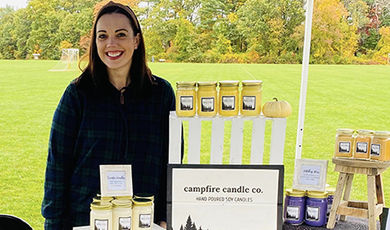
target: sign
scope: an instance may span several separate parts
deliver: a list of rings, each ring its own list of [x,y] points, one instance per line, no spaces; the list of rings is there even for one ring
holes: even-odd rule
[[[293,184],[293,189],[303,190],[316,191],[325,191],[326,185],[327,170],[328,160],[300,159],[296,159],[295,164],[295,168]]]
[[[278,230],[282,230],[283,177],[284,179],[284,165],[183,165],[168,165],[168,229],[175,230],[186,229],[187,225],[192,224],[203,229],[217,230],[236,229],[257,229]]]
[[[100,175],[101,195],[102,197],[111,196],[133,196],[132,182],[131,165],[100,165]]]

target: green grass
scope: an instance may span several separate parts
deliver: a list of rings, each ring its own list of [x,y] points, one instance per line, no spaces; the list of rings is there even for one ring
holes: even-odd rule
[[[40,214],[40,206],[43,194],[44,175],[50,126],[54,110],[65,88],[71,80],[77,76],[79,72],[47,72],[54,65],[55,61],[9,61],[1,60],[0,66],[0,213],[12,214],[23,218],[36,229],[42,229],[43,219]],[[323,159],[330,160],[333,155],[336,128],[344,128],[383,130],[390,130],[390,99],[390,66],[312,65],[310,69],[307,98],[302,158]],[[263,101],[268,101],[275,97],[289,101],[293,108],[293,114],[288,118],[285,149],[285,187],[289,188],[292,184],[300,87],[301,65],[254,65],[232,64],[191,64],[151,63],[150,66],[154,74],[166,78],[174,86],[176,81],[230,80],[263,79]],[[366,199],[366,178],[360,175],[355,177],[352,194],[352,198],[362,200]],[[206,153],[211,148],[206,146],[210,138],[207,134],[202,136],[202,162],[209,162],[209,157]],[[383,176],[385,199],[390,200],[390,169]],[[333,172],[334,165],[329,163],[327,183],[333,186],[337,183],[337,174]],[[225,135],[224,162],[228,161],[230,135]],[[244,162],[248,162],[250,146],[247,141],[244,145]],[[202,129],[210,129],[210,123],[202,124]],[[269,124],[267,124],[266,134],[270,132]],[[267,152],[270,146],[266,146]]]

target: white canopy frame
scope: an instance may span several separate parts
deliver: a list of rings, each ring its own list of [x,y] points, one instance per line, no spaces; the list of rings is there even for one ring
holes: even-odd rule
[[[307,87],[308,78],[309,62],[310,55],[311,37],[312,24],[313,6],[313,0],[307,0],[306,5],[305,33],[304,40],[303,58],[302,65],[302,74],[301,79],[300,98],[299,107],[298,122],[297,131],[296,148],[296,152],[295,159],[301,159],[302,151],[302,146],[304,126],[305,112],[306,103]]]

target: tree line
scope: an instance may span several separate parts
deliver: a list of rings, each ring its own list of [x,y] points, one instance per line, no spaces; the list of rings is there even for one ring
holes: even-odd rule
[[[304,37],[305,7],[305,0],[151,0],[144,1],[135,0],[115,0],[130,5],[136,12],[143,30],[148,60],[159,59],[176,62],[250,63],[301,63]],[[345,64],[387,64],[390,53],[390,0],[314,0],[314,6],[310,63]],[[9,7],[0,8],[0,59],[30,59],[33,53],[39,53],[42,59],[56,59],[60,58],[62,48],[79,48],[82,54],[87,52],[93,19],[99,8],[109,0],[30,0],[26,8],[15,10]]]

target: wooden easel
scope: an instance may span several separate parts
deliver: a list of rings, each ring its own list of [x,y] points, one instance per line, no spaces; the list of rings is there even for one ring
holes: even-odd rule
[[[333,229],[335,226],[336,218],[336,214],[340,214],[340,220],[345,220],[347,216],[353,216],[368,219],[369,226],[369,230],[376,230],[376,218],[381,215],[385,203],[384,198],[383,187],[381,175],[390,165],[390,162],[369,161],[353,159],[347,159],[333,158],[332,162],[335,164],[335,171],[340,173],[333,202],[332,207],[327,225],[327,229]],[[351,201],[349,200],[354,174],[362,174],[367,175],[367,191],[368,197],[367,202],[363,201]],[[344,190],[344,195],[342,198],[343,192]]]

